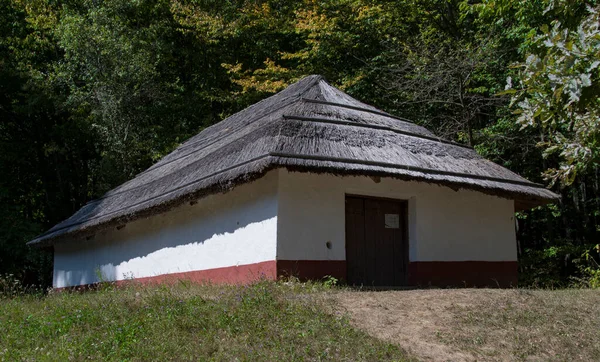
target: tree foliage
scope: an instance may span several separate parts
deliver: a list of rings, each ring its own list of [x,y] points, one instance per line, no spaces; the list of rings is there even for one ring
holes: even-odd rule
[[[590,13],[575,29],[570,29],[558,21],[554,21],[551,27],[546,26],[542,28],[543,34],[535,38],[532,51],[527,57],[525,62],[520,64],[521,69],[517,76],[519,84],[513,102],[517,103],[519,116],[516,122],[523,127],[541,127],[549,135],[539,145],[545,148],[543,156],[548,157],[555,153],[560,155],[560,166],[547,169],[545,176],[553,182],[558,181],[566,185],[572,184],[578,173],[585,173],[596,168],[599,159],[600,123],[600,27],[598,9],[588,8]],[[513,90],[511,77],[506,88]]]

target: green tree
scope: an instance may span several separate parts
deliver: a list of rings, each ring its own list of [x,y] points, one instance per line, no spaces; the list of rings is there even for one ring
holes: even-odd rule
[[[549,168],[545,173],[546,177],[553,182],[559,181],[564,185],[571,185],[578,174],[596,170],[600,154],[600,70],[600,34],[598,9],[588,8],[590,13],[575,29],[569,29],[558,21],[553,22],[552,28],[543,27],[544,34],[535,38],[532,49],[525,62],[520,64],[521,69],[516,77],[518,85],[513,89],[512,78],[508,79],[507,89],[516,93],[512,101],[517,104],[519,115],[517,122],[523,127],[541,127],[548,136],[541,141],[539,145],[544,148],[545,158],[557,153],[560,158],[559,166]]]

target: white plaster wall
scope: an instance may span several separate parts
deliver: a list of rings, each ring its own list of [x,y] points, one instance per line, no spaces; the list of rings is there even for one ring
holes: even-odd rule
[[[456,191],[442,186],[384,178],[378,183],[369,177],[339,177],[323,174],[296,173],[280,170],[279,183],[278,224],[277,231],[278,239],[277,260],[345,260],[345,194],[382,197],[409,200],[409,261],[517,261],[517,255],[514,225],[514,201],[467,190]],[[332,243],[331,251],[325,246],[328,241]]]
[[[156,276],[163,274],[202,270],[275,260],[276,250],[277,202],[277,187],[278,171],[272,171],[262,178],[252,183],[240,186],[225,194],[219,194],[200,199],[196,205],[185,204],[169,212],[129,223],[121,230],[113,229],[97,234],[93,240],[56,245],[54,261],[54,288],[88,284],[99,281],[97,271],[101,271],[103,280],[118,280]]]

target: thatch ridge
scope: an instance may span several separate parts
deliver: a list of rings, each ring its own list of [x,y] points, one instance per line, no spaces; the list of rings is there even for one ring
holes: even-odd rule
[[[323,123],[327,123],[343,125],[355,127],[359,127],[391,131],[396,133],[403,134],[409,136],[431,140],[438,142],[443,143],[454,145],[459,147],[463,147],[469,149],[474,149],[467,145],[463,145],[458,143],[440,138],[409,132],[397,129],[391,127],[368,124],[358,124],[354,122],[336,120],[332,119],[325,118],[307,117],[291,115],[283,115],[283,119],[293,119],[302,121]]]
[[[278,93],[204,130],[181,145],[154,165],[129,181],[87,204],[72,216],[29,243],[40,245],[50,245],[56,241],[80,238],[102,229],[168,210],[183,203],[213,193],[226,191],[237,185],[257,179],[273,168],[286,168],[293,171],[327,173],[339,175],[364,175],[383,176],[434,183],[456,189],[465,188],[516,200],[523,205],[538,205],[556,199],[557,195],[537,184],[533,183],[502,167],[484,159],[470,147],[440,139],[424,128],[360,102],[326,83],[321,76],[309,76]]]
[[[304,102],[321,104],[351,109],[375,114],[395,119],[406,123],[413,124],[412,122],[407,119],[390,114],[379,110],[371,109],[343,104],[313,99],[300,98]]]

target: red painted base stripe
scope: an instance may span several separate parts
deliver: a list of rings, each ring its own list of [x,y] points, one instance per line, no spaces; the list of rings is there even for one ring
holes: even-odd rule
[[[262,279],[275,280],[277,277],[276,260],[251,264],[185,272],[159,275],[151,277],[136,278],[131,280],[120,280],[115,282],[119,286],[126,285],[131,282],[145,284],[158,284],[162,283],[171,284],[184,280],[202,284],[203,283],[228,284],[237,285],[248,284]],[[63,290],[81,290],[96,289],[100,284],[91,284],[78,286],[59,288],[54,289],[58,291]]]
[[[517,286],[518,274],[518,263],[515,261],[502,261],[498,262],[478,261],[455,261],[447,262],[430,261],[426,262],[413,262],[409,263],[408,272],[408,278],[410,286],[449,286],[472,287],[513,287]]]
[[[346,260],[274,260],[252,264],[170,274],[126,280],[117,281],[116,285],[123,285],[132,281],[144,284],[167,283],[175,283],[181,280],[186,280],[197,283],[234,284],[248,284],[262,279],[273,280],[283,277],[296,277],[302,280],[319,280],[326,276],[331,276],[343,281],[347,280]],[[516,261],[496,262],[474,261],[440,262],[432,261],[430,262],[410,262],[408,268],[408,285],[413,286],[438,286],[481,287],[485,286],[496,287],[509,287],[517,285],[517,273],[518,265]],[[56,288],[55,290],[76,290],[95,289],[96,285],[75,286],[77,287]]]
[[[137,278],[134,280],[143,284],[152,283],[171,283],[183,280],[199,283],[234,284],[248,284],[263,279],[273,280],[276,279],[276,265],[275,261],[267,261],[259,263],[202,270],[178,273],[166,274],[151,277]]]
[[[289,277],[291,276],[299,278],[301,280],[318,280],[327,276],[331,276],[342,281],[346,279],[346,260],[277,260],[277,273],[278,277]]]

